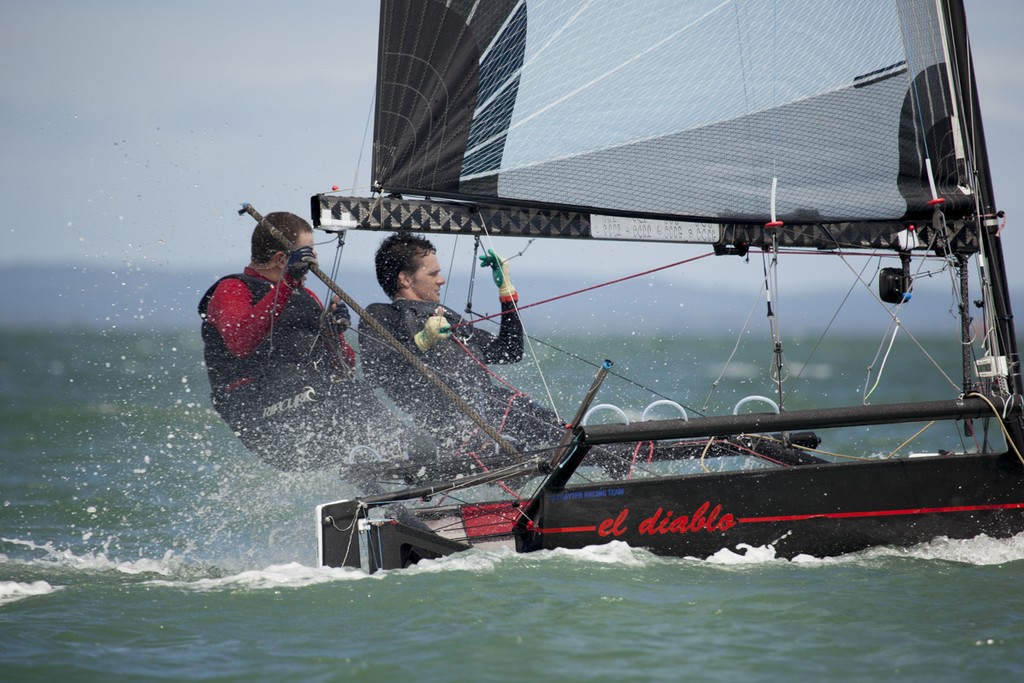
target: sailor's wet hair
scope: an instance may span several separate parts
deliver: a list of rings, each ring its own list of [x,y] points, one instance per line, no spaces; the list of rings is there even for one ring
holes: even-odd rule
[[[392,299],[399,291],[398,278],[399,273],[404,272],[412,276],[419,267],[421,259],[429,254],[436,253],[436,249],[430,241],[420,235],[413,233],[396,233],[384,239],[381,243],[375,255],[375,264],[377,280],[387,296]]]
[[[257,225],[253,232],[251,240],[251,258],[254,263],[261,264],[267,263],[277,251],[287,251],[287,247],[272,235],[265,223],[269,222],[294,245],[302,233],[312,233],[312,228],[304,219],[290,212],[274,212],[264,216],[265,222]]]

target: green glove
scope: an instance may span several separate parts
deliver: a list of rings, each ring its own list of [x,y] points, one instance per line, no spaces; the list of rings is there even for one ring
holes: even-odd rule
[[[492,250],[488,250],[486,254],[479,257],[481,261],[481,267],[490,266],[492,269],[492,275],[495,283],[499,289],[499,298],[501,302],[518,301],[518,296],[517,291],[510,279],[510,270],[507,261],[499,256]]]
[[[443,314],[443,310],[439,307],[434,315],[428,318],[423,328],[414,337],[414,341],[417,347],[424,352],[434,347],[442,340],[447,339],[451,336],[451,329],[449,323]]]

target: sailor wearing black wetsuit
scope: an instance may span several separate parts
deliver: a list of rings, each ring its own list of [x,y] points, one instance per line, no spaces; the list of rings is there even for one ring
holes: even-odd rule
[[[444,282],[432,243],[414,234],[401,233],[385,239],[376,254],[377,280],[393,301],[369,305],[366,313],[374,318],[490,424],[523,451],[556,445],[563,431],[554,412],[539,405],[527,395],[497,381],[485,365],[519,362],[523,353],[523,328],[515,305],[518,295],[508,276],[508,266],[492,253],[485,258],[494,269],[503,314],[498,335],[467,325],[455,311],[439,304],[440,289]],[[476,430],[475,425],[429,381],[383,341],[363,320],[359,325],[362,366],[366,379],[380,388],[422,428],[435,438],[442,453],[470,446],[467,442]]]

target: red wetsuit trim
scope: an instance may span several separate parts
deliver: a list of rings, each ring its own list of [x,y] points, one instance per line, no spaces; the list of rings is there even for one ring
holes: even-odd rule
[[[237,357],[244,358],[252,354],[268,335],[272,326],[272,320],[281,314],[292,294],[293,290],[285,279],[274,285],[264,297],[253,305],[252,295],[247,285],[239,279],[228,278],[221,281],[210,298],[207,310],[207,319],[219,332],[228,350]],[[343,336],[339,335],[344,362],[350,367],[355,366],[355,353]],[[243,274],[267,280],[256,271],[247,267]],[[319,303],[319,298],[307,287],[305,291]]]

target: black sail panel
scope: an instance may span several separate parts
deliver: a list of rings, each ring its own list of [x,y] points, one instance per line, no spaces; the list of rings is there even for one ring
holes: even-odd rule
[[[457,99],[476,92],[478,81],[476,43],[456,12],[442,11],[442,4],[397,0],[383,4],[382,25],[417,25],[419,30],[387,31],[381,34],[374,147],[374,167],[376,180],[389,186],[434,188],[456,192],[461,171],[461,159],[472,123],[472,111],[456,105]]]
[[[490,0],[482,11],[472,2],[443,2],[432,0],[390,0],[383,3],[379,54],[374,153],[374,180],[380,187],[413,189],[445,194],[458,193],[465,151],[475,138],[494,128],[507,127],[507,116],[495,108],[482,115],[474,111],[478,97],[489,98],[518,67],[501,48],[502,40],[489,59],[482,60],[481,51],[495,36],[516,3],[504,0]],[[517,43],[513,40],[507,49],[515,54]],[[511,88],[506,95],[514,98],[516,92]],[[525,7],[519,11],[525,20]]]

